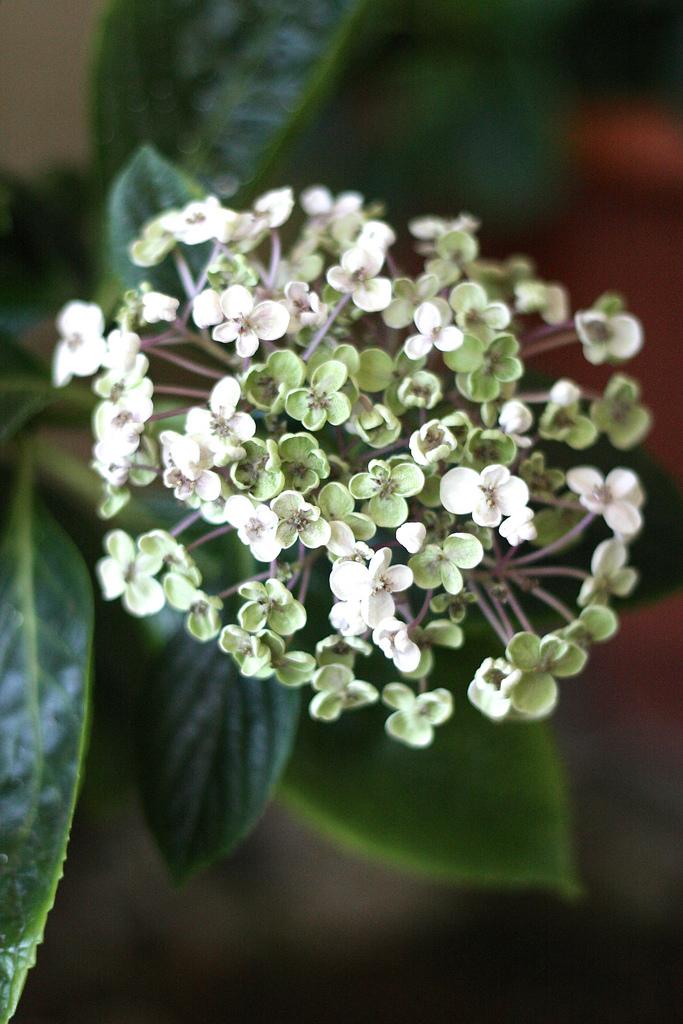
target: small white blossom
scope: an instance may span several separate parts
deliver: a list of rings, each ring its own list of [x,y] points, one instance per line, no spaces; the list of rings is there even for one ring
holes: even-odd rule
[[[166,468],[163,475],[164,484],[174,490],[175,497],[184,501],[195,495],[205,501],[214,501],[221,494],[221,481],[219,476],[209,468],[213,465],[213,453],[199,443],[196,439],[173,431],[168,430],[162,432],[159,438],[162,446],[162,458]]]
[[[366,312],[375,312],[386,308],[391,301],[391,282],[387,277],[377,277],[384,262],[384,254],[379,248],[367,249],[353,246],[341,255],[341,265],[331,267],[327,273],[327,281],[336,290],[344,294],[350,294],[355,305]]]
[[[305,213],[310,217],[325,223],[350,214],[359,212],[363,204],[363,197],[360,193],[352,191],[343,192],[334,197],[328,188],[321,186],[311,186],[303,191],[300,196],[300,204]]]
[[[152,382],[145,376],[149,367],[149,360],[143,355],[139,353],[126,368],[120,367],[108,370],[97,378],[93,384],[93,390],[101,397],[116,402],[124,400],[125,396],[139,388],[150,398],[153,390]]]
[[[284,292],[286,300],[285,305],[289,315],[288,333],[296,333],[304,328],[318,326],[323,322],[327,314],[327,306],[321,302],[316,292],[312,291],[307,283],[299,281],[290,281],[285,285]]]
[[[600,471],[593,467],[585,466],[570,469],[566,474],[567,483],[570,489],[579,496],[580,503],[591,512],[602,515],[610,529],[616,534],[624,536],[631,536],[639,530],[642,524],[642,516],[639,510],[644,500],[638,477],[630,470],[623,468],[614,468],[605,479]]]
[[[396,234],[390,226],[382,221],[370,220],[364,224],[358,237],[355,244],[361,248],[366,249],[379,249],[385,252],[396,240]]]
[[[226,320],[214,328],[211,336],[216,340],[222,342],[235,342],[238,354],[243,358],[248,358],[254,355],[258,348],[260,340],[272,341],[282,337],[286,333],[289,322],[289,314],[283,303],[267,300],[255,304],[252,295],[245,286],[237,284],[229,287],[220,295],[220,304]]]
[[[334,604],[329,615],[330,622],[333,628],[343,636],[359,636],[366,632],[367,626],[362,616],[359,601],[351,600],[347,601],[339,601]]]
[[[102,310],[96,304],[73,301],[63,307],[57,318],[56,323],[60,338],[53,357],[53,382],[56,387],[62,387],[68,384],[74,376],[91,376],[99,370],[106,356],[106,343],[103,336],[105,324]]]
[[[161,322],[172,322],[176,321],[179,304],[178,299],[157,291],[147,291],[142,294],[142,304],[141,315],[143,320],[149,324],[155,324]]]
[[[495,722],[506,718],[512,708],[511,692],[521,679],[523,673],[518,669],[514,669],[505,659],[488,657],[482,662],[468,688],[468,699],[480,711]]]
[[[110,332],[107,338],[107,349],[103,361],[103,365],[112,370],[119,370],[125,372],[132,370],[138,359],[140,348],[140,339],[137,333],[125,330],[115,329]]]
[[[399,672],[413,672],[418,666],[421,656],[421,651],[417,644],[410,639],[407,624],[390,615],[381,620],[373,631],[373,642],[394,664]]]
[[[111,455],[129,455],[136,451],[146,422],[153,413],[153,403],[151,398],[152,382],[146,377],[137,387],[120,394],[116,401],[108,400],[103,402],[97,407],[94,418],[94,430],[96,438],[101,444],[102,452],[106,451]]]
[[[452,231],[461,231],[469,233],[477,232],[481,220],[468,213],[463,212],[456,218],[449,219],[436,216],[425,216],[412,219],[408,225],[410,231],[413,236],[421,241],[433,241]]]
[[[349,525],[341,520],[331,520],[329,524],[331,533],[326,547],[330,552],[345,559],[364,562],[370,560],[374,554],[373,549],[363,542],[357,541]]]
[[[374,554],[368,566],[354,561],[342,560],[335,563],[330,576],[330,586],[335,596],[343,601],[360,601],[361,614],[367,626],[374,627],[383,619],[393,615],[395,608],[393,593],[400,592],[410,587],[413,581],[413,571],[407,566],[401,565],[391,566],[392,555],[390,548],[382,548]]]
[[[253,208],[258,217],[263,220],[268,228],[273,229],[279,227],[290,217],[294,204],[294,197],[291,187],[286,187],[278,189],[271,190],[260,196],[253,204]]]
[[[396,531],[396,539],[409,553],[414,554],[418,553],[423,547],[426,535],[426,528],[423,523],[415,522],[405,522]]]
[[[555,404],[564,407],[572,405],[579,401],[582,393],[580,387],[574,382],[569,379],[561,378],[551,388],[549,394],[550,401]]]
[[[575,316],[575,328],[582,343],[585,357],[588,361],[595,365],[614,360],[619,361],[631,358],[639,352],[643,344],[643,331],[641,322],[634,315],[623,313],[611,315],[599,310],[578,311]]]
[[[417,695],[409,687],[401,683],[392,683],[383,688],[382,699],[384,703],[395,710],[386,721],[385,728],[388,735],[411,747],[422,748],[429,746],[433,742],[434,734],[434,727],[443,723],[451,717],[453,710],[453,701],[451,692],[443,687]]]
[[[592,603],[606,604],[611,595],[626,597],[632,592],[638,580],[638,573],[634,568],[627,566],[628,550],[622,542],[615,538],[601,542],[596,548],[591,559],[591,568],[592,576],[585,580],[581,588],[577,603],[582,607]]]
[[[495,527],[499,525],[503,516],[510,516],[519,511],[527,504],[529,496],[528,487],[522,479],[511,475],[505,466],[495,464],[487,467],[480,473],[466,467],[457,467],[447,472],[441,481],[440,490],[441,502],[448,511],[457,515],[471,514],[475,523],[480,526]]]
[[[173,211],[161,219],[161,226],[179,241],[187,245],[198,245],[213,239],[223,242],[229,241],[232,236],[232,230],[238,216],[235,211],[222,207],[218,199],[212,195],[203,200],[192,201],[179,211]]]
[[[532,443],[531,439],[523,436],[533,425],[533,416],[528,406],[517,400],[510,400],[504,403],[500,411],[498,421],[503,432],[510,436],[519,447],[529,447]]]
[[[138,551],[131,537],[121,530],[114,530],[105,536],[104,545],[109,557],[99,560],[95,567],[105,600],[112,600],[121,596],[125,609],[134,616],[140,617],[157,614],[165,603],[163,587],[154,577],[162,565],[162,558],[157,554],[151,554]]]
[[[278,557],[282,549],[276,538],[276,532],[279,520],[277,515],[265,504],[254,506],[250,499],[243,495],[234,495],[227,499],[225,507],[225,519],[233,526],[237,528],[239,540],[249,547],[255,559],[262,562],[271,562]]]
[[[463,331],[449,323],[435,303],[427,301],[422,303],[417,307],[414,317],[414,322],[419,333],[409,336],[405,343],[404,350],[409,358],[415,360],[426,356],[434,346],[441,351],[454,351],[462,345],[464,338]]]
[[[223,310],[221,304],[220,296],[216,291],[211,288],[207,288],[198,294],[193,300],[192,313],[193,319],[196,325],[201,329],[215,326],[221,323],[224,318]]]
[[[244,457],[245,451],[241,444],[255,435],[257,425],[249,414],[236,411],[241,395],[240,385],[234,377],[226,376],[213,387],[209,400],[209,408],[193,408],[188,412],[186,420],[186,433],[196,438],[202,446],[206,447],[213,453],[215,465],[221,466]]]
[[[510,545],[516,546],[526,541],[534,540],[538,534],[534,521],[534,511],[528,507],[524,507],[502,521],[499,527],[499,534],[506,539]]]

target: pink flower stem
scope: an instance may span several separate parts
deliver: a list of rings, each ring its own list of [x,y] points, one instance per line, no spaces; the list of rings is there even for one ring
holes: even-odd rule
[[[519,566],[530,564],[543,559],[549,554],[563,549],[573,540],[579,536],[585,530],[595,517],[595,513],[590,512],[562,537],[543,548],[510,562],[510,566],[515,569]]]
[[[420,626],[420,625],[426,616],[429,610],[429,606],[434,593],[434,589],[427,589],[423,603],[417,615],[411,624],[411,626]]]
[[[535,632],[534,628],[524,612],[524,611],[511,586],[508,589],[508,602],[520,624],[525,631],[533,633]]]
[[[563,333],[573,328],[573,322],[571,319],[558,324],[546,325],[537,328],[525,335],[521,339],[522,343],[526,343],[551,336],[559,333]]]
[[[193,361],[177,355],[160,349],[152,348],[150,354],[162,359],[198,375],[204,376],[215,380],[219,380],[223,378],[224,374],[220,372]]]
[[[487,593],[498,616],[503,625],[509,639],[513,635],[515,631],[500,600],[495,595],[490,588],[486,588]]]
[[[521,355],[523,359],[531,357],[577,342],[579,340],[575,332],[571,333],[549,338],[532,343],[522,348]]]
[[[475,595],[479,609],[487,620],[489,624],[503,644],[507,647],[508,638],[503,627],[497,618],[494,612],[488,604],[480,587],[470,578],[468,584],[470,591]]]
[[[560,566],[543,567],[523,568],[513,570],[515,575],[524,576],[530,576],[569,577],[584,580],[589,578],[589,573],[583,570],[576,568]]]
[[[564,603],[541,587],[534,587],[531,592],[535,597],[543,602],[556,611],[568,622],[573,622],[576,616],[571,611]]]
[[[281,249],[280,237],[277,230],[271,230],[271,251],[270,262],[266,280],[266,287],[271,291],[274,287],[280,261]]]
[[[303,361],[308,361],[335,321],[340,312],[344,309],[351,299],[351,293],[347,293],[342,296],[333,308],[326,322],[318,330],[302,355]]]
[[[176,248],[173,255],[178,274],[188,299],[194,296],[196,288],[193,277],[184,255]]]
[[[213,530],[189,544],[186,550],[189,551],[194,549],[230,532],[235,528],[231,525],[224,525]]]
[[[154,390],[156,394],[162,394],[185,397],[198,398],[206,402],[210,394],[209,390],[200,389],[196,389],[178,386],[156,385]]]
[[[172,536],[177,537],[188,528],[194,524],[201,516],[201,511],[194,511],[183,518],[168,531]]]

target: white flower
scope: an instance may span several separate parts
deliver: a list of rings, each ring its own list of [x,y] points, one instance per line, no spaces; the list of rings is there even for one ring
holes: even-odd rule
[[[211,288],[207,288],[198,294],[193,301],[193,310],[192,314],[195,324],[201,329],[215,326],[221,323],[223,319],[223,312],[219,294]]]
[[[534,523],[534,511],[527,507],[523,507],[503,521],[499,527],[499,534],[506,539],[511,546],[517,546],[523,542],[535,539],[538,532]]]
[[[366,249],[379,249],[385,252],[396,240],[396,234],[390,226],[382,221],[370,220],[364,224],[358,237],[355,244],[361,248]]]
[[[323,222],[327,222],[361,210],[363,202],[363,197],[360,193],[352,191],[342,192],[335,198],[327,187],[317,185],[307,188],[300,194],[300,204],[305,213],[310,217]]]
[[[57,317],[56,323],[60,338],[55,350],[53,361],[53,382],[56,387],[62,387],[68,384],[74,376],[89,376],[98,371],[106,355],[106,345],[103,335],[105,325],[102,310],[96,304],[73,301],[64,306]]]
[[[360,610],[365,623],[371,627],[377,626],[382,619],[392,616],[396,607],[392,594],[409,588],[414,580],[412,570],[407,566],[401,565],[391,566],[392,555],[390,549],[385,547],[377,551],[373,556],[368,567],[356,561],[341,560],[334,564],[330,577],[330,586],[335,596],[343,601],[360,601]]]
[[[103,365],[110,369],[126,372],[132,370],[138,359],[140,347],[140,339],[137,333],[131,331],[115,329],[110,332],[107,338],[107,349],[103,361]]]
[[[585,580],[576,602],[582,607],[592,603],[607,603],[611,595],[626,597],[633,591],[638,579],[638,574],[635,569],[626,565],[628,554],[627,548],[621,541],[612,539],[601,542],[596,548],[591,559],[591,568],[592,576]]]
[[[153,413],[153,403],[151,399],[152,383],[147,377],[136,388],[120,394],[116,401],[108,400],[103,402],[97,407],[94,417],[94,430],[96,438],[101,444],[102,452],[108,452],[110,456],[117,455],[129,455],[136,451],[146,422]]]
[[[172,211],[161,219],[161,226],[179,241],[187,245],[197,245],[213,239],[223,242],[229,241],[232,236],[232,230],[238,215],[232,210],[222,207],[217,197],[209,196],[205,200],[189,202],[181,211]]]
[[[510,400],[504,403],[500,411],[498,421],[503,432],[510,436],[519,447],[529,447],[532,443],[531,439],[523,436],[533,424],[533,416],[528,406],[517,400]]]
[[[349,524],[339,520],[330,520],[329,524],[331,533],[327,545],[328,550],[333,554],[351,560],[364,562],[370,560],[374,554],[373,549],[363,542],[357,542]]]
[[[426,528],[423,523],[415,522],[405,522],[396,531],[396,539],[409,553],[414,554],[419,552],[424,544],[426,533]]]
[[[179,300],[173,297],[157,291],[147,291],[142,294],[142,304],[141,315],[143,320],[149,324],[155,324],[161,322],[174,322],[177,316]]]
[[[446,509],[456,515],[471,514],[474,522],[481,526],[494,527],[499,525],[503,516],[510,516],[522,509],[527,504],[529,496],[528,487],[522,479],[512,476],[505,466],[495,464],[487,467],[480,473],[466,467],[457,467],[447,472],[442,479],[440,489],[441,502]]]
[[[505,718],[511,710],[512,703],[510,694],[522,677],[521,671],[514,668],[502,658],[495,659],[488,657],[482,662],[468,688],[468,699],[480,711],[495,722]]]
[[[516,309],[522,313],[540,313],[545,322],[552,325],[564,322],[569,315],[569,298],[566,288],[559,284],[533,280],[517,282],[514,289]]]
[[[642,517],[639,509],[645,499],[637,475],[630,470],[623,468],[614,468],[605,479],[600,471],[593,467],[585,466],[572,468],[567,473],[566,478],[569,488],[579,496],[580,503],[591,512],[602,515],[610,529],[615,533],[625,536],[630,536],[639,530],[642,524]]]
[[[112,600],[122,596],[122,602],[127,611],[138,617],[156,614],[165,604],[163,587],[154,577],[161,567],[163,559],[157,554],[144,553],[137,550],[131,537],[121,530],[115,530],[105,535],[104,544],[109,556],[98,561],[96,570],[105,600]]]
[[[109,399],[114,402],[120,402],[128,393],[140,388],[150,399],[154,388],[151,381],[145,376],[149,367],[149,360],[143,355],[139,353],[126,368],[120,367],[110,369],[96,379],[93,385],[93,389],[100,397]]]
[[[235,411],[241,395],[240,385],[234,377],[226,376],[213,387],[209,400],[209,408],[193,408],[188,412],[186,420],[186,432],[197,439],[201,445],[209,449],[214,454],[214,464],[220,466],[244,457],[245,451],[241,443],[254,436],[257,426],[249,414]]]
[[[220,295],[220,305],[227,320],[214,328],[211,336],[216,340],[222,342],[236,342],[236,349],[241,358],[249,358],[258,350],[260,340],[272,341],[282,337],[286,333],[289,321],[289,314],[284,305],[278,302],[267,300],[255,304],[252,296],[245,286],[237,284],[229,287]]]
[[[204,501],[215,501],[221,493],[221,478],[209,468],[213,465],[213,455],[211,451],[200,444],[197,439],[169,430],[162,432],[159,439],[162,446],[162,458],[166,467],[163,477],[164,483],[168,488],[173,488],[175,497],[182,501],[195,495]]]
[[[581,388],[574,382],[569,379],[562,378],[555,382],[551,388],[549,394],[550,401],[555,404],[564,407],[572,405],[579,401],[581,397]]]
[[[578,311],[575,316],[575,327],[583,346],[585,358],[594,365],[613,360],[626,360],[636,355],[643,346],[643,331],[641,322],[633,315],[622,313],[611,315],[599,310]]]
[[[409,439],[409,448],[414,461],[421,466],[427,466],[446,459],[457,447],[456,439],[450,430],[439,419],[433,419],[425,423],[412,433]]]
[[[289,324],[287,329],[288,333],[295,333],[306,327],[314,327],[322,323],[327,313],[327,306],[321,303],[319,296],[311,290],[307,283],[299,281],[289,281],[284,288],[284,292],[286,299],[285,305],[289,314]]]
[[[282,549],[276,538],[276,532],[279,520],[277,515],[265,504],[254,506],[250,499],[243,495],[234,495],[227,499],[225,507],[225,519],[237,529],[240,541],[250,548],[255,559],[262,562],[271,562],[278,557]]]
[[[361,614],[360,601],[348,600],[350,601],[340,601],[334,604],[328,617],[333,628],[343,636],[359,636],[366,632],[367,626]]]
[[[509,308],[502,302],[489,302],[485,289],[480,285],[473,282],[463,282],[454,287],[449,296],[449,302],[455,313],[456,322],[463,331],[473,335],[485,342],[489,342],[497,333],[503,330],[509,325],[511,317]]]
[[[331,267],[327,272],[327,281],[336,290],[345,294],[351,294],[352,300],[356,306],[366,312],[375,312],[386,308],[391,301],[391,281],[387,278],[377,276],[384,262],[384,254],[379,248],[367,249],[353,246],[341,255],[341,265]]]
[[[415,670],[420,662],[421,652],[417,644],[410,639],[407,624],[390,615],[381,620],[373,631],[373,641],[382,651],[386,657],[392,660],[396,668],[402,672],[411,672]]]
[[[449,323],[435,303],[427,301],[422,303],[417,307],[414,317],[414,322],[419,333],[409,336],[405,343],[404,350],[409,358],[415,360],[424,357],[431,351],[433,346],[442,351],[453,351],[462,345],[464,338],[463,331]]]
[[[439,688],[416,695],[409,687],[401,683],[392,683],[383,688],[382,699],[387,706],[396,709],[386,721],[385,728],[388,735],[411,747],[422,748],[429,746],[434,739],[434,727],[443,723],[451,717],[453,710],[452,694],[446,688]]]
[[[291,188],[286,187],[266,192],[254,202],[253,208],[260,220],[264,221],[268,228],[272,229],[280,226],[290,217],[294,204],[294,196]]]
[[[422,241],[432,241],[452,231],[461,231],[469,233],[476,232],[480,225],[479,219],[468,213],[463,212],[456,218],[447,219],[442,217],[429,215],[415,218],[408,223],[410,233],[416,238]]]

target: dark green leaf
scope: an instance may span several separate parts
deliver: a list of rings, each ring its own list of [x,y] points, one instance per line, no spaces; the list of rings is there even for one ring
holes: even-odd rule
[[[439,664],[429,685],[450,685],[456,696],[455,717],[438,729],[432,748],[413,751],[389,739],[382,728],[388,709],[347,713],[338,724],[322,725],[303,715],[296,747],[285,777],[283,792],[288,805],[321,830],[360,853],[449,882],[478,885],[542,887],[570,894],[578,888],[572,857],[564,777],[549,730],[541,724],[493,724],[469,706],[464,690],[478,663],[490,651],[470,642],[448,662],[452,669]],[[391,670],[374,668],[365,677],[380,685],[392,679]]]
[[[44,509],[34,506],[29,471],[25,465],[0,556],[0,1021],[6,1022],[14,1011],[28,970],[33,963],[61,873],[81,771],[87,728],[92,626],[92,598],[86,569],[78,552]]]
[[[160,290],[175,293],[178,288],[178,277],[169,258],[158,267],[141,268],[134,265],[129,258],[129,245],[139,234],[144,224],[165,210],[182,205],[202,194],[202,189],[186,175],[158,154],[153,147],[146,145],[139,149],[114,183],[108,203],[108,233],[110,268],[125,288],[132,288],[147,280]],[[206,260],[205,246],[197,246],[192,253],[199,258],[198,249]]]
[[[95,68],[94,129],[101,173],[106,182],[116,173],[139,144],[149,142],[200,171],[218,175],[226,185],[247,182],[283,144],[327,85],[366,5],[365,0],[193,0],[167,0],[144,3],[133,0],[112,0],[103,21]]]
[[[200,644],[181,633],[165,649],[157,671],[143,695],[140,710],[140,745],[141,783],[147,817],[173,875],[179,881],[230,852],[258,821],[289,757],[299,713],[299,695],[273,680],[241,679],[230,657],[222,653],[215,643]]]
[[[6,337],[0,335],[0,363],[2,370],[0,377],[0,441],[7,441],[35,414],[58,396],[39,363],[26,351]]]

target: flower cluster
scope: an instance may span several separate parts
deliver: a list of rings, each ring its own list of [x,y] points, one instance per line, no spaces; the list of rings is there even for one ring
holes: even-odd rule
[[[145,284],[122,295],[109,323],[98,305],[72,301],[59,315],[53,379],[61,387],[74,376],[95,376],[93,467],[104,481],[100,515],[111,520],[125,507],[134,488],[157,487],[178,510],[174,524],[132,537],[119,528],[109,531],[97,570],[105,598],[120,598],[132,616],[152,616],[166,605],[184,614],[188,632],[200,642],[215,642],[245,677],[276,677],[284,686],[311,686],[310,715],[324,723],[381,700],[388,708],[387,735],[413,747],[425,747],[453,711],[452,691],[429,685],[439,649],[456,650],[464,644],[471,615],[490,630],[491,648],[468,687],[470,703],[491,719],[535,720],[551,713],[558,699],[557,680],[581,672],[592,644],[611,637],[618,624],[609,602],[632,592],[638,574],[627,565],[629,544],[641,529],[644,494],[632,470],[609,466],[606,477],[580,454],[603,436],[620,452],[639,443],[650,425],[637,385],[620,367],[642,347],[642,326],[612,293],[571,317],[566,290],[538,277],[532,264],[521,257],[498,263],[480,258],[475,218],[420,217],[409,224],[415,251],[399,250],[414,274],[399,270],[395,232],[360,195],[313,187],[296,199],[288,188],[267,192],[247,210],[227,209],[213,196],[165,213],[142,227],[129,256],[153,278],[160,263],[176,267],[178,284],[172,295]],[[619,366],[602,394],[565,378],[541,388],[529,384],[528,365],[538,354],[579,342],[589,363]],[[372,656],[387,659],[396,678],[381,689],[356,675],[356,664]],[[224,589],[207,587],[201,559],[214,543],[222,552]],[[565,561],[575,544],[603,523],[589,569]],[[328,624],[311,637],[313,614],[322,611]],[[566,604],[566,587],[574,588],[575,609]],[[377,672],[360,667],[357,675],[377,680]]]

